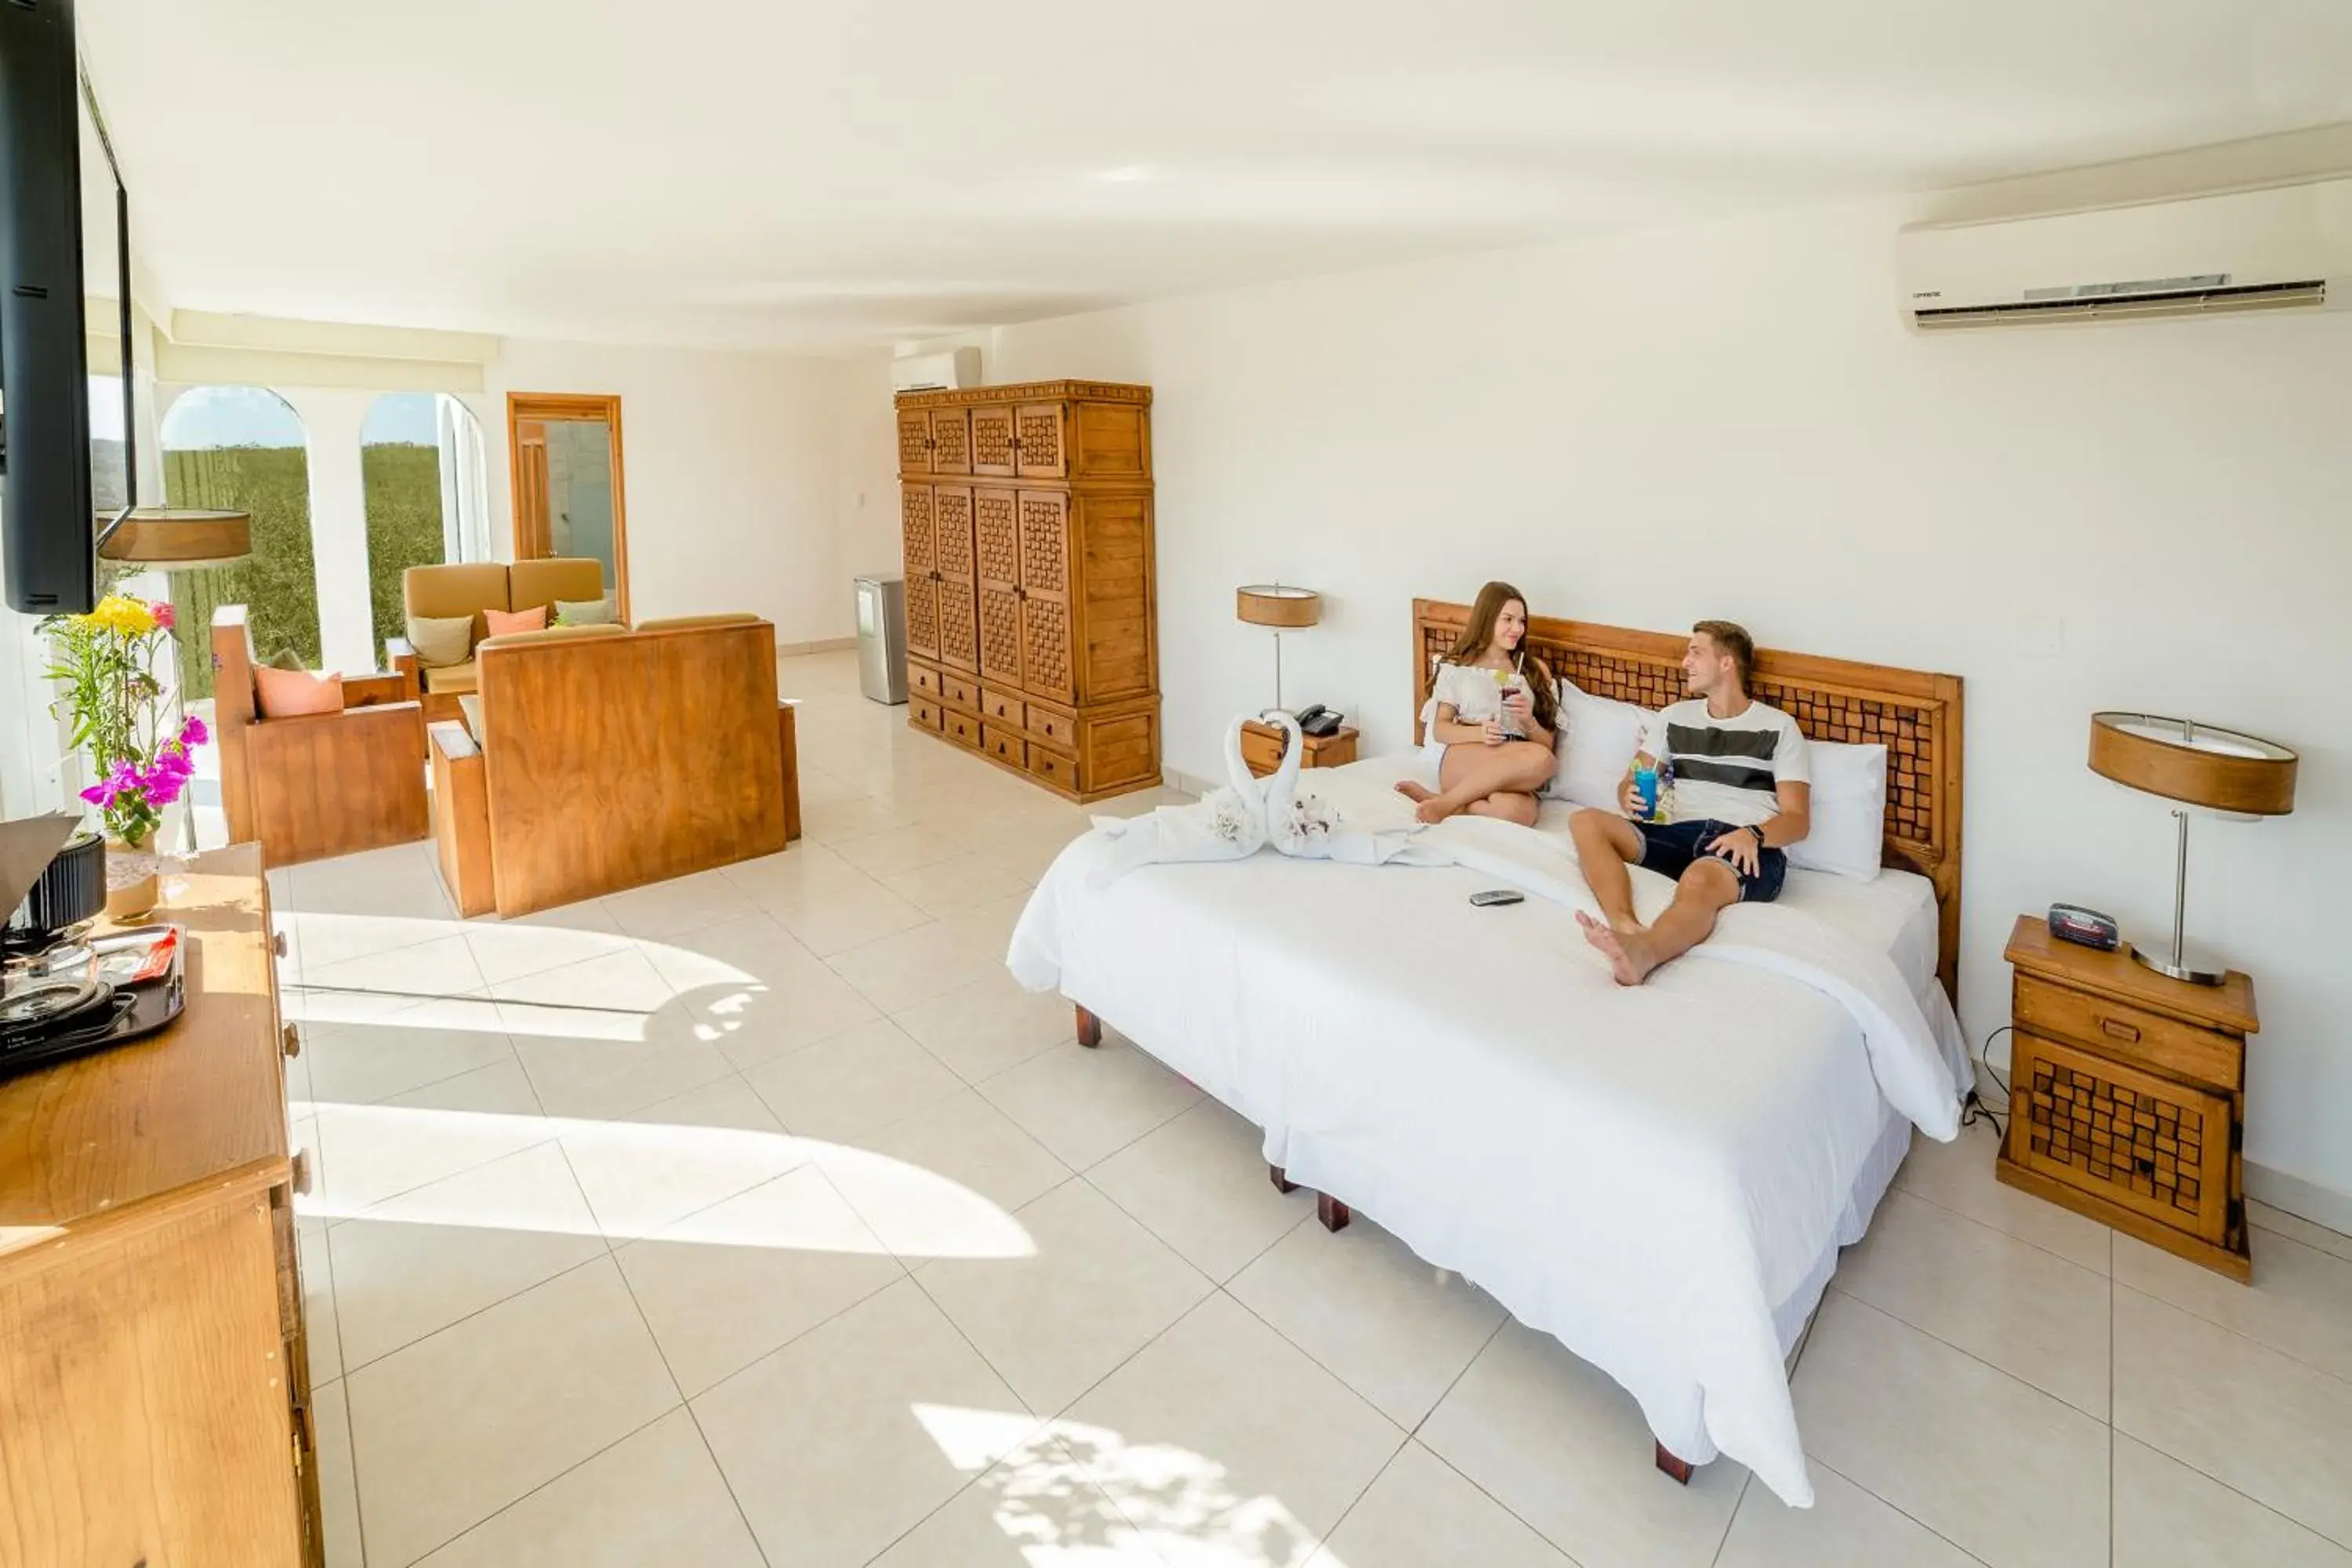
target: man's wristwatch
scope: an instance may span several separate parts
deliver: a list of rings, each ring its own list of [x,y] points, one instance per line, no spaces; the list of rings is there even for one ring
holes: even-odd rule
[[[1751,832],[1755,837],[1757,848],[1759,853],[1767,847],[1764,829],[1761,825],[1748,825],[1748,830]]]

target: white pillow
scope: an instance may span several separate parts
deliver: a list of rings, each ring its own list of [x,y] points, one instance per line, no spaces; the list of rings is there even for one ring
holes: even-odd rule
[[[1545,792],[1549,797],[1601,809],[1616,809],[1619,786],[1631,766],[1650,712],[1633,704],[1589,695],[1565,679],[1559,681],[1559,714],[1556,742],[1561,762]]]
[[[1886,750],[1883,744],[1812,743],[1810,748],[1811,819],[1807,837],[1786,847],[1787,861],[1793,867],[1831,872],[1865,881],[1875,879],[1881,872],[1885,826]]]

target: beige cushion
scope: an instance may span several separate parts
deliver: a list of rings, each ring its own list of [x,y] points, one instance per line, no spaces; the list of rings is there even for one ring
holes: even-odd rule
[[[554,600],[551,625],[572,626],[617,623],[616,606],[609,596],[589,601]]]
[[[467,662],[477,629],[474,616],[463,615],[447,617],[432,617],[411,615],[405,624],[407,639],[416,652],[420,665],[428,669],[459,665]]]
[[[505,607],[517,610],[552,604],[559,599],[577,602],[600,597],[605,593],[603,564],[592,558],[565,557],[514,562],[509,568],[509,598]]]
[[[759,623],[762,617],[748,613],[721,613],[675,617],[640,622],[636,629],[642,632]]]
[[[486,608],[509,609],[508,566],[495,562],[415,566],[403,573],[404,616],[446,618],[461,615],[475,617],[474,636],[478,638],[486,632],[478,613]]]
[[[465,726],[478,745],[487,745],[483,704],[479,693],[468,692],[458,696],[457,700]]]
[[[470,660],[457,666],[425,668],[423,674],[425,690],[436,694],[454,694],[477,690],[477,665]]]

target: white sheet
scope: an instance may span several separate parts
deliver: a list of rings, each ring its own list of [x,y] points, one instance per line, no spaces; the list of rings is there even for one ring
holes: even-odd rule
[[[1150,865],[1097,889],[1085,884],[1106,843],[1091,835],[1071,846],[1041,885],[1015,933],[1012,962],[1024,983],[1058,988],[1264,1129],[1267,1159],[1359,1207],[1431,1262],[1458,1270],[1627,1386],[1668,1448],[1696,1462],[1731,1453],[1792,1504],[1811,1500],[1782,1365],[1787,1343],[1883,1188],[1891,1121],[1860,1027],[1828,994],[1786,975],[1727,962],[1678,963],[1636,992],[1615,986],[1561,906],[1539,899],[1502,910],[1470,909],[1465,898],[1494,877],[1458,868],[1406,869],[1303,863],[1265,855],[1229,865]],[[1636,879],[1645,906],[1664,900],[1664,879]],[[1825,921],[1813,940],[1839,942]]]

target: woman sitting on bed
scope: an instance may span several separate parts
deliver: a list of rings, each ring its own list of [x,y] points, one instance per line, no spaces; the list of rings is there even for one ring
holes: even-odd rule
[[[1528,618],[1524,595],[1506,583],[1490,582],[1479,592],[1461,637],[1438,667],[1423,720],[1426,750],[1439,756],[1437,792],[1408,779],[1395,788],[1416,803],[1416,817],[1431,824],[1465,811],[1532,826],[1537,822],[1538,795],[1555,772],[1554,734],[1559,702],[1553,678],[1541,661],[1522,653]]]

